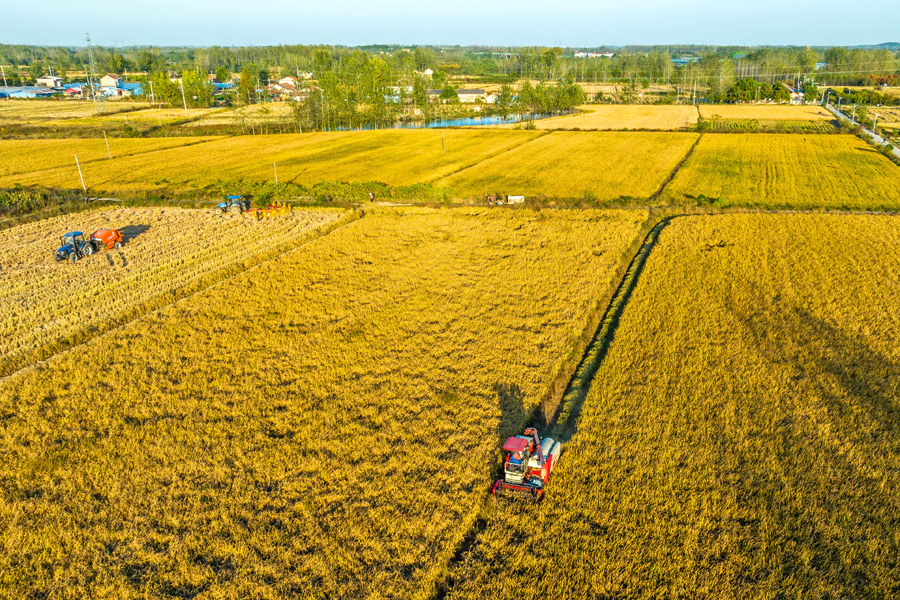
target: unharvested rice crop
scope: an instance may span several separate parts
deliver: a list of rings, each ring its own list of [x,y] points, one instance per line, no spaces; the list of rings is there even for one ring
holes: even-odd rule
[[[522,425],[585,325],[586,316],[610,285],[620,255],[638,231],[647,212],[425,210],[374,212],[297,250],[159,311],[0,383],[0,530],[0,586],[8,597],[408,598],[428,591],[445,568],[488,490],[500,438]]]
[[[878,114],[878,125],[888,127],[900,127],[900,108],[889,108],[884,107],[880,108],[869,108],[868,113],[871,118]]]
[[[6,375],[24,364],[31,363],[79,339],[93,335],[140,313],[142,309],[209,283],[233,271],[302,241],[309,231],[340,216],[340,210],[296,210],[290,216],[258,221],[248,218],[221,217],[206,210],[137,208],[97,210],[52,218],[0,231],[0,339],[0,375]],[[77,229],[88,235],[100,228],[120,230],[126,239],[122,250],[105,250],[76,262],[55,263],[54,255],[62,234]]]
[[[89,165],[83,169],[88,189],[112,193],[153,190],[161,187],[179,190],[199,189],[223,180],[265,181],[274,179],[273,163],[277,163],[279,182],[316,183],[320,181],[379,181],[392,185],[404,185],[431,181],[477,163],[490,156],[508,150],[536,137],[540,133],[458,130],[391,130],[387,131],[299,134],[271,136],[240,136],[183,148]],[[40,184],[67,189],[80,187],[77,172],[65,167],[0,177],[0,186]]]
[[[10,185],[17,179],[11,176],[17,174],[25,176],[30,173],[57,169],[75,174],[76,187],[80,188],[75,156],[84,168],[91,162],[108,160],[110,154],[116,159],[158,150],[208,141],[219,138],[110,139],[106,141],[101,138],[95,139],[40,140],[0,140],[0,180],[7,182],[0,185]],[[109,145],[109,154],[107,150],[107,141]]]
[[[585,105],[577,108],[583,112],[573,115],[536,120],[534,123],[537,129],[584,130],[620,130],[624,129],[675,130],[695,126],[699,117],[696,107],[684,105]],[[504,125],[505,129],[513,125]]]
[[[802,121],[825,120],[834,120],[835,116],[822,107],[815,105],[698,105],[701,117],[708,120],[719,118],[729,120],[748,119],[766,121],[781,121],[798,120]]]
[[[753,119],[727,120],[711,120],[711,130],[716,131],[748,132],[807,133],[833,133],[837,130],[832,122],[823,120],[804,121],[798,120],[776,121],[761,121]]]
[[[657,191],[698,137],[693,133],[676,133],[553,132],[438,181],[437,185],[452,188],[458,197],[476,197],[494,193],[559,198],[598,199],[602,201],[632,197],[647,198]]]
[[[6,122],[13,123],[27,123],[61,119],[78,119],[97,115],[96,107],[93,102],[87,101],[65,100],[15,100],[0,102],[0,127]],[[148,102],[130,102],[107,102],[103,104],[103,114],[112,114],[123,111],[130,111],[136,108],[151,106]]]
[[[896,260],[900,237],[898,217],[833,215],[757,215],[675,218],[662,233],[620,322],[611,347],[587,397],[575,435],[568,444],[540,507],[493,502],[485,529],[453,569],[448,598],[521,599],[524,590],[534,598],[895,598],[900,596],[900,343],[900,263]]]
[[[705,134],[660,198],[671,203],[693,203],[708,199],[726,199],[729,203],[747,206],[877,209],[900,207],[900,169],[858,138],[846,135],[812,136],[793,134]]]

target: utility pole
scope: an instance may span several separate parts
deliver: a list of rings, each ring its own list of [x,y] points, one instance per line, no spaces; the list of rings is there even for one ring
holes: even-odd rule
[[[186,116],[188,113],[186,103],[186,99],[184,90],[183,81],[183,76],[179,80],[180,87],[183,99],[184,110]]]
[[[855,106],[854,104],[852,113],[851,122],[853,124],[855,124],[855,114],[856,104]]]
[[[83,189],[83,190],[86,194],[86,188],[80,166],[77,156],[77,154],[75,154],[76,165],[79,173],[79,175]]]
[[[278,184],[277,167],[277,163],[275,163],[273,162],[274,173],[275,179],[275,183]]]
[[[149,82],[151,97],[151,104],[155,103],[155,99],[153,89],[152,79]]]
[[[104,140],[105,141],[108,153],[108,158],[111,159],[111,154],[109,145],[106,133],[104,128],[103,132]]]
[[[99,79],[95,77],[96,71],[89,33],[86,35],[86,43],[89,55],[89,62],[88,83],[91,88],[93,95],[93,97],[98,113],[102,112],[102,103],[99,92]]]
[[[0,73],[2,73],[3,80],[4,84],[4,88],[5,88],[8,88],[7,83],[5,72],[2,65],[0,65]],[[10,102],[11,100],[11,96],[9,93],[8,89],[7,90],[7,98]]]

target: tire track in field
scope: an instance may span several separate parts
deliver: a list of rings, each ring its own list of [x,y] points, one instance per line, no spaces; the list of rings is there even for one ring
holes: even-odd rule
[[[593,337],[586,349],[553,415],[543,414],[542,407],[538,407],[534,420],[548,425],[542,428],[542,433],[562,442],[569,441],[577,428],[577,423],[583,403],[590,389],[595,374],[602,363],[612,342],[621,317],[638,282],[646,262],[662,231],[668,223],[679,215],[671,215],[663,218],[652,227],[631,260],[608,305]],[[423,582],[422,591],[415,597],[425,600],[439,600],[445,598],[453,584],[452,579],[453,565],[459,563],[478,543],[478,539],[489,523],[485,512],[492,497],[488,494],[467,521],[470,522],[461,535],[460,543],[453,549],[449,562],[442,567],[439,575]]]
[[[468,169],[475,167],[489,160],[507,153],[517,150],[542,138],[553,133],[553,130],[546,130],[541,132],[533,138],[521,144],[512,146],[492,154],[487,155],[481,159],[452,171],[452,172],[433,177],[425,181],[424,183],[431,185],[442,179],[450,177]]]
[[[58,349],[53,350],[47,355],[33,363],[27,364],[0,378],[0,386],[18,375],[46,364],[55,357],[77,349],[99,338],[118,331],[151,313],[195,296],[204,291],[230,281],[243,274],[279,259],[355,222],[365,216],[365,211],[351,210],[334,220],[302,234],[299,241],[273,253],[266,253],[250,259],[250,263],[241,263],[225,267],[206,282],[201,282],[170,292],[148,302],[139,305],[116,318],[113,322],[76,333],[58,342]]]
[[[665,189],[678,173],[692,155],[695,149],[699,144],[703,137],[703,134],[701,133],[684,156],[675,166],[668,176],[663,182],[657,191],[649,197],[648,201],[651,203],[656,202],[661,196]]]

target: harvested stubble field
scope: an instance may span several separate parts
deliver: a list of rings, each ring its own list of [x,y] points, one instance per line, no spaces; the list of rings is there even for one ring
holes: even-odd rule
[[[273,163],[277,163],[280,182],[315,183],[322,181],[379,181],[392,185],[406,185],[431,181],[473,165],[491,156],[514,148],[540,135],[534,132],[448,130],[443,134],[445,153],[442,149],[442,132],[435,130],[392,130],[336,133],[292,134],[273,136],[242,136],[212,141],[198,145],[84,166],[84,175],[88,189],[111,193],[148,191],[161,188],[180,191],[201,189],[223,180],[267,181],[274,178]],[[0,177],[0,186],[25,185],[40,185],[70,189],[80,187],[77,171],[64,167]],[[0,142],[0,154],[8,142]]]
[[[834,115],[822,107],[813,105],[707,105],[702,104],[698,106],[701,117],[708,120],[717,117],[727,120],[791,121],[789,120],[807,121],[824,120],[829,121],[835,119]]]
[[[342,212],[331,209],[294,211],[290,216],[258,221],[248,218],[221,217],[206,210],[136,208],[99,210],[52,218],[0,231],[0,337],[4,342],[0,349],[0,377],[84,338],[91,337],[165,301],[169,301],[292,246],[302,242],[317,227],[339,218]],[[55,263],[54,255],[62,233],[79,229],[87,235],[99,228],[119,229],[126,239],[122,250],[103,251],[74,263]]]
[[[612,280],[620,255],[640,230],[646,211],[396,210],[373,213],[280,258],[158,311],[0,383],[0,570],[3,588],[10,596],[69,597],[406,598],[428,593],[439,580],[485,498],[501,438],[520,427],[547,390]]]
[[[663,201],[677,204],[699,202],[702,196],[708,199],[724,198],[731,204],[750,206],[809,208],[890,209],[900,207],[900,169],[860,139],[849,135],[747,134],[705,134],[690,156],[660,197]]]
[[[16,179],[13,175],[20,174],[24,177],[33,172],[43,172],[54,169],[68,170],[75,175],[76,187],[80,187],[75,159],[76,154],[80,164],[85,167],[92,162],[109,160],[110,153],[116,159],[159,150],[209,141],[214,138],[109,139],[109,154],[107,150],[107,142],[101,139],[42,140],[0,140],[0,178],[8,183],[0,185],[11,185]]]
[[[524,589],[535,598],[895,598],[900,596],[900,338],[900,268],[896,259],[900,238],[897,217],[833,215],[732,215],[675,219],[664,229],[622,318],[608,354],[594,380],[578,424],[541,507],[494,503],[485,529],[454,568],[448,598],[520,598]]]
[[[900,108],[890,108],[882,107],[880,108],[868,108],[869,117],[870,116],[878,115],[878,122],[879,126],[892,127],[900,127]]]
[[[697,107],[685,105],[584,105],[577,108],[583,112],[573,115],[541,119],[533,122],[538,130],[621,130],[625,129],[668,130],[675,130],[693,127],[697,123],[698,115]],[[517,125],[502,125],[493,127],[513,128]]]
[[[647,198],[657,191],[697,139],[697,134],[686,133],[552,132],[522,146],[482,162],[436,182],[439,186],[451,188],[457,197],[478,197],[492,193],[610,201],[626,198]]]

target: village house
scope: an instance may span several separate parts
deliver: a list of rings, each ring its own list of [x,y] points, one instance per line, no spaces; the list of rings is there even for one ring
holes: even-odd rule
[[[100,78],[100,86],[106,88],[116,88],[119,84],[121,80],[119,76],[115,74],[108,74]]]
[[[41,77],[37,78],[36,83],[38,87],[58,88],[62,86],[62,78],[50,75]]]

